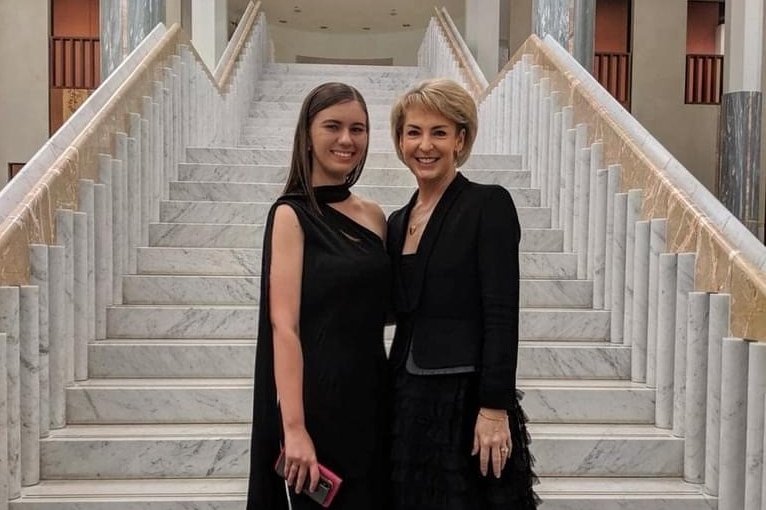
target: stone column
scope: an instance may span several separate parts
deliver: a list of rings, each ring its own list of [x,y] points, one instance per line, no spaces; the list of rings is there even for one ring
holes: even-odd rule
[[[126,57],[154,28],[159,22],[164,22],[166,11],[165,0],[100,0],[99,7],[100,11],[101,43],[101,76],[102,80],[106,79],[119,65]]]
[[[748,373],[748,343],[739,338],[725,338],[723,342],[722,355],[721,420],[720,447],[720,472],[718,509],[744,509],[745,505],[746,453]]]
[[[228,42],[228,30],[227,4],[226,0],[192,0],[191,12],[192,34],[192,42],[204,62],[211,71],[214,69]]]
[[[758,235],[760,188],[761,129],[762,117],[762,88],[764,7],[762,0],[730,0],[726,5],[726,17],[724,72],[724,94],[721,101],[721,111],[719,139],[718,197],[730,211],[742,221],[754,234]]]
[[[466,42],[487,80],[491,81],[499,71],[500,5],[500,0],[466,0]]]
[[[570,0],[533,0],[532,15],[534,33],[543,38],[547,35],[551,35],[555,40],[565,48],[569,50],[570,18]]]
[[[573,56],[586,70],[591,71],[593,68],[595,45],[595,24],[596,0],[574,0],[574,20]]]

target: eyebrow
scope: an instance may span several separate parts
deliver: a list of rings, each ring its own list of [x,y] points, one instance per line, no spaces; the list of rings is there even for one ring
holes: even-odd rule
[[[331,119],[326,119],[322,121],[322,124],[327,124],[331,123],[336,124],[340,124],[344,123],[340,120],[336,119],[329,118]],[[351,123],[351,125],[366,126],[366,122],[356,122],[356,121]]]
[[[423,129],[420,125],[409,123],[410,124],[405,124],[404,128],[412,128]],[[445,129],[449,127],[447,124],[443,124],[445,125],[439,125],[433,126],[429,129]]]

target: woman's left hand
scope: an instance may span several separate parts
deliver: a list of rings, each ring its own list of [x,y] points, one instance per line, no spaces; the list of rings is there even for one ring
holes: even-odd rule
[[[476,422],[472,455],[479,454],[480,470],[483,476],[487,476],[491,460],[493,472],[496,478],[500,477],[510,455],[513,446],[510,431],[507,410],[480,408]]]

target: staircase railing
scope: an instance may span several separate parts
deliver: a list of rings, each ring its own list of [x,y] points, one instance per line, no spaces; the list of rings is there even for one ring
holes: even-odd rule
[[[68,385],[88,378],[88,343],[106,337],[107,307],[122,303],[122,276],[137,272],[137,247],[149,245],[148,223],[160,221],[160,201],[168,196],[169,182],[177,177],[177,167],[186,147],[236,143],[255,90],[254,85],[271,53],[266,22],[257,5],[250,4],[216,76],[212,75],[177,24],[168,29],[159,24],[0,192],[0,510],[8,509],[8,501],[19,497],[24,486],[35,485],[40,479],[39,441],[52,430],[66,426],[65,390]]]
[[[487,81],[474,58],[446,10],[442,8],[435,8],[435,15],[431,19],[424,38],[418,53],[418,65],[429,70],[432,76],[449,78],[463,85],[474,97],[478,97],[487,86]]]
[[[481,128],[500,140],[481,139],[484,150],[519,152],[532,175],[532,186],[541,189],[541,205],[552,209],[552,227],[563,230],[565,251],[577,253],[577,278],[594,280],[594,308],[610,311],[610,342],[631,346],[631,380],[656,389],[655,425],[685,439],[683,478],[702,485],[706,494],[719,497],[720,508],[756,508],[761,498],[764,449],[764,401],[766,385],[766,248],[572,57],[551,37],[542,40],[532,35],[480,98]]]

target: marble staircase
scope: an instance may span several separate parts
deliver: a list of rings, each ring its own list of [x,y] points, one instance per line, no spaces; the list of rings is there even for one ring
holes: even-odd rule
[[[356,85],[368,100],[371,118],[371,150],[365,171],[354,191],[377,201],[389,212],[407,201],[414,188],[414,180],[393,153],[388,130],[388,108],[394,96],[425,75],[424,69],[270,64],[237,147],[200,147],[187,149],[176,180],[170,183],[169,197],[160,204],[160,221],[149,225],[149,245],[137,248],[137,272],[122,278],[123,302],[107,309],[107,337],[88,346],[88,378],[67,388],[67,425],[40,442],[42,483],[25,489],[23,497],[10,505],[13,510],[243,510],[246,485],[263,224],[270,202],[278,195],[285,177],[294,124],[303,95],[315,84],[335,79]],[[564,230],[552,228],[551,208],[541,206],[541,196],[519,156],[475,154],[462,170],[473,181],[505,185],[514,197],[522,222],[519,386],[525,393],[523,404],[528,414],[541,496],[547,510],[691,510],[716,508],[715,501],[703,496],[699,486],[683,482],[684,441],[655,426],[655,390],[631,381],[631,347],[609,342],[610,313],[593,307],[593,281],[577,278],[577,254],[564,251]]]

